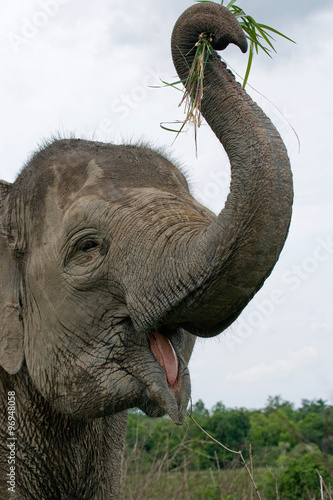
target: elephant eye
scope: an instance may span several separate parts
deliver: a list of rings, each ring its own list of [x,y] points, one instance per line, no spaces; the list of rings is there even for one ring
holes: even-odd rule
[[[82,252],[87,252],[99,246],[99,244],[94,240],[86,240],[80,245],[79,250],[84,251]]]

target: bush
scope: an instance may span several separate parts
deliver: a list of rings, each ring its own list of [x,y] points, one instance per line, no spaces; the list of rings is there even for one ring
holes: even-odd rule
[[[277,482],[280,496],[280,500],[306,500],[314,498],[319,498],[320,492],[320,484],[318,470],[328,487],[330,480],[329,475],[326,469],[321,451],[315,444],[308,445],[300,444],[295,447],[291,454],[282,456],[278,459]],[[271,473],[267,471],[265,479],[265,493],[268,500],[276,500],[275,483],[275,478],[273,478]]]

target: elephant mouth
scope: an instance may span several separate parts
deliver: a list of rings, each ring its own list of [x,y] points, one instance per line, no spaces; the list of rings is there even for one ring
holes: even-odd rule
[[[178,331],[166,333],[163,331],[153,331],[148,334],[149,349],[151,354],[151,360],[154,360],[154,364],[149,363],[150,367],[148,371],[144,370],[140,377],[145,387],[145,396],[141,399],[139,407],[143,411],[148,415],[152,417],[160,417],[165,414],[168,414],[175,424],[180,425],[184,422],[188,401],[190,397],[190,382],[189,371],[181,353],[183,351],[178,343],[183,335]],[[153,377],[150,376],[154,373]]]
[[[171,389],[175,387],[178,376],[179,362],[174,348],[171,342],[168,337],[156,331],[151,333],[149,337],[150,348],[154,356],[160,365],[164,368],[166,375],[167,382]]]

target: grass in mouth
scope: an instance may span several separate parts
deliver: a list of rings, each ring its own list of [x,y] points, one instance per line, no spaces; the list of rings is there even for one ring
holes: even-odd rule
[[[198,40],[190,52],[195,50],[195,55],[192,65],[189,69],[189,75],[185,81],[180,80],[172,83],[169,83],[162,80],[163,86],[170,86],[184,93],[179,106],[181,106],[185,103],[184,113],[186,118],[182,121],[173,123],[180,123],[180,129],[169,128],[162,123],[159,125],[165,130],[177,133],[176,139],[187,124],[192,124],[194,128],[195,146],[197,151],[197,130],[201,124],[201,105],[204,89],[204,72],[206,64],[213,57],[214,53],[212,45],[212,33],[203,32],[199,35]],[[270,57],[272,51],[276,52],[273,42],[275,41],[272,34],[280,36],[294,43],[294,41],[274,28],[257,22],[253,17],[246,14],[243,9],[236,5],[236,0],[230,0],[228,4],[224,6],[224,0],[220,3],[233,13],[240,23],[249,42],[249,48],[248,61],[243,82],[243,89],[246,86],[252,66],[254,53],[259,54],[260,50]],[[178,88],[180,83],[184,84],[184,88]],[[200,2],[206,2],[211,0],[197,0]],[[185,61],[188,54],[183,54]]]

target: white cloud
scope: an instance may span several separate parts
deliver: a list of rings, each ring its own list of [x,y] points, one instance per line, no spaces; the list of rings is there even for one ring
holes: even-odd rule
[[[259,382],[264,378],[266,381],[284,379],[285,377],[289,377],[300,368],[308,367],[313,364],[313,363],[318,356],[317,350],[312,346],[304,346],[302,349],[289,353],[287,357],[283,359],[278,359],[271,363],[261,363],[246,370],[234,373],[228,373],[226,377],[228,381],[245,382],[249,383]]]

